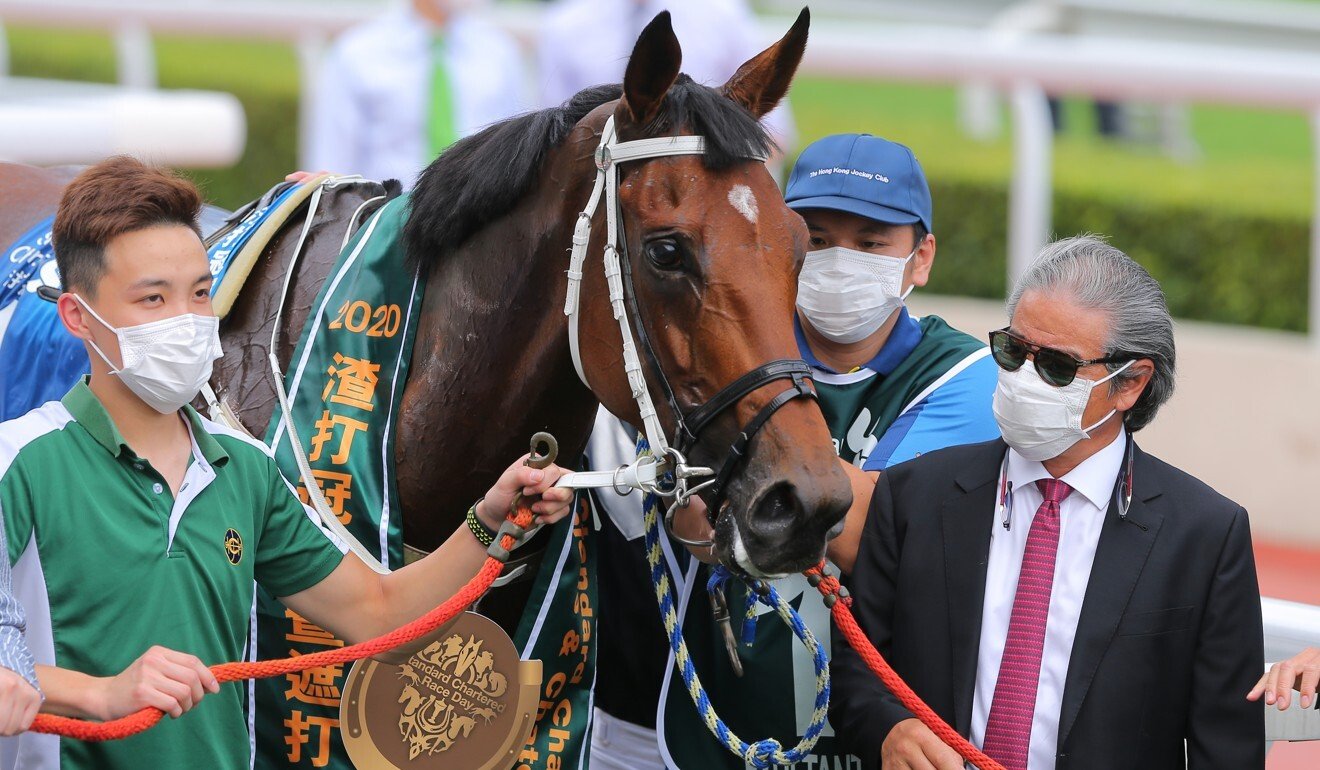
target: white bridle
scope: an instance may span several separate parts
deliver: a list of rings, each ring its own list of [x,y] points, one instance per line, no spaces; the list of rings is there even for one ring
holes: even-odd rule
[[[634,339],[625,299],[619,246],[621,215],[618,203],[619,164],[623,162],[684,155],[699,155],[705,152],[705,139],[699,136],[680,136],[642,139],[624,142],[618,141],[612,115],[605,123],[594,157],[597,169],[596,180],[585,208],[578,216],[573,236],[564,313],[568,318],[568,333],[572,362],[581,381],[590,389],[581,358],[579,338],[581,284],[591,235],[592,219],[604,193],[607,234],[603,254],[603,264],[612,311],[621,333],[624,366],[630,389],[643,423],[641,428],[654,454],[615,470],[569,473],[557,485],[573,488],[630,488],[672,496],[677,493],[684,498],[696,491],[686,489],[686,478],[714,475],[712,469],[688,467],[672,447],[657,414]],[[678,474],[677,487],[656,488],[659,477],[671,470]]]

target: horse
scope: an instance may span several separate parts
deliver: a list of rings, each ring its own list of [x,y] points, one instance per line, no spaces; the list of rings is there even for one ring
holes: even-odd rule
[[[571,467],[582,455],[598,404],[633,425],[643,424],[622,366],[622,339],[600,270],[587,269],[582,279],[579,340],[585,384],[574,369],[563,307],[574,225],[596,177],[594,154],[610,117],[620,140],[686,135],[704,136],[704,153],[637,161],[620,167],[618,192],[624,266],[631,273],[634,337],[654,352],[645,376],[651,391],[672,394],[656,406],[660,421],[671,427],[766,362],[799,358],[792,328],[797,277],[808,240],[804,222],[786,206],[763,161],[772,144],[758,120],[784,98],[805,49],[810,16],[805,9],[784,37],[747,62],[719,88],[698,84],[680,73],[682,52],[666,12],[641,31],[620,84],[588,88],[557,107],[518,115],[456,142],[429,165],[416,180],[404,233],[408,269],[418,270],[426,289],[394,447],[407,544],[430,551],[461,525],[468,504],[483,493],[536,430],[559,437],[560,463]],[[798,397],[784,404],[750,437],[713,518],[716,556],[754,575],[793,573],[817,562],[851,502],[851,489],[836,458],[822,413],[813,400]],[[260,437],[275,411],[276,399],[266,357],[297,229],[274,238],[220,329],[226,354],[215,366],[212,384],[251,432]],[[0,165],[0,244],[9,242],[55,207],[68,175]],[[307,315],[338,251],[339,237],[318,237],[315,225],[292,278],[276,355],[287,365]],[[715,415],[688,450],[693,464],[718,466],[740,433],[783,390],[762,380]],[[506,628],[515,626],[524,596],[513,593],[502,611],[495,591],[482,606]],[[588,254],[603,253],[604,212],[596,212]],[[341,203],[337,210],[350,213],[365,195]]]

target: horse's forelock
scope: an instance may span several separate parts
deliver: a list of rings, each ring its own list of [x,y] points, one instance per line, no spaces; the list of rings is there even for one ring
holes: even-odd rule
[[[530,190],[549,150],[561,143],[577,122],[598,106],[621,97],[620,85],[604,85],[585,89],[558,107],[526,113],[492,125],[448,148],[420,174],[410,200],[410,210],[404,236],[410,266],[425,268],[513,207]]]

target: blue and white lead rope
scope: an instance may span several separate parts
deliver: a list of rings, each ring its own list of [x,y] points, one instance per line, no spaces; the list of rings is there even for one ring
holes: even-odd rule
[[[662,621],[681,676],[695,706],[711,733],[732,753],[758,769],[794,765],[809,756],[826,724],[830,689],[828,657],[825,650],[792,607],[766,582],[764,595],[749,587],[744,629],[744,643],[750,629],[754,634],[754,603],[760,601],[773,608],[811,653],[815,669],[817,693],[810,723],[798,745],[787,750],[775,739],[764,739],[750,744],[733,732],[716,713],[702,684],[689,654],[678,619],[673,580],[662,552],[660,518],[661,502],[656,494],[648,494],[644,499],[646,551]],[[717,566],[707,590],[721,590],[733,575],[722,566]],[[638,439],[638,456],[651,454],[645,439]]]

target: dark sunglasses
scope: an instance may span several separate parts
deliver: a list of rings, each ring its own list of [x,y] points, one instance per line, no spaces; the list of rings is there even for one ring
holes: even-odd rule
[[[1088,365],[1126,362],[1133,359],[1133,355],[1121,354],[1088,360],[1080,360],[1062,351],[1029,343],[1004,329],[989,333],[990,348],[995,362],[1006,371],[1016,371],[1023,365],[1030,353],[1036,371],[1045,382],[1056,387],[1066,386],[1074,380],[1080,368]]]

